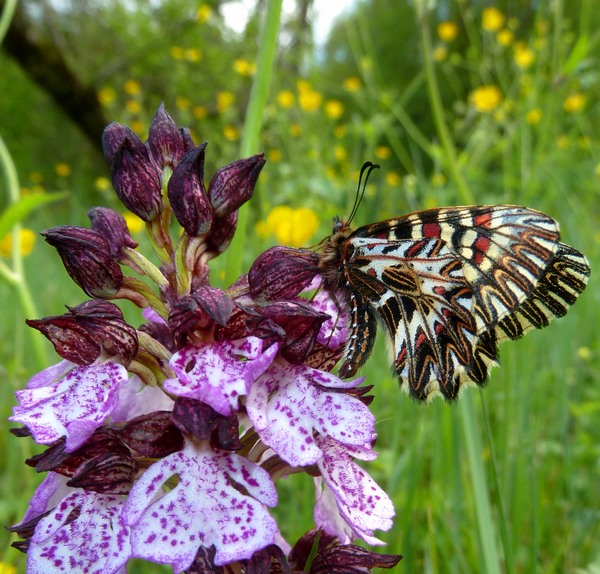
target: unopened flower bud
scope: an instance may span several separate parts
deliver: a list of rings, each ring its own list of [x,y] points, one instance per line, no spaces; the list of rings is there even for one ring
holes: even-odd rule
[[[169,114],[165,110],[164,105],[162,102],[154,117],[150,126],[148,136],[148,146],[153,159],[160,166],[169,166],[173,169],[181,159],[185,151],[185,146],[182,133],[178,128],[176,124]]]
[[[205,234],[210,230],[213,219],[213,210],[209,201],[203,180],[204,170],[204,162],[206,143],[203,143],[185,154],[174,170],[168,182],[168,196],[170,204],[178,221],[188,234],[193,237]]]
[[[264,154],[258,154],[247,158],[238,160],[218,170],[213,177],[209,185],[208,194],[216,216],[223,217],[236,210],[252,196],[257,179],[265,163]]]
[[[112,156],[111,167],[112,181],[117,195],[127,209],[145,221],[152,221],[162,211],[161,178],[160,172],[150,157],[148,150],[138,138],[134,140],[126,137]]]
[[[108,299],[115,295],[122,285],[123,281],[123,274],[120,267],[112,257],[108,241],[95,230],[72,226],[58,226],[41,233],[47,242],[56,248],[69,275],[89,296],[102,299]]]
[[[212,226],[211,231],[206,241],[207,245],[207,250],[219,255],[228,247],[232,240],[236,230],[238,217],[238,211],[235,211],[226,216],[215,219]]]
[[[87,215],[90,219],[92,229],[98,232],[108,241],[112,255],[117,259],[122,255],[123,248],[127,247],[134,248],[139,244],[132,239],[124,217],[115,211],[111,209],[103,207],[94,207],[88,211]]]

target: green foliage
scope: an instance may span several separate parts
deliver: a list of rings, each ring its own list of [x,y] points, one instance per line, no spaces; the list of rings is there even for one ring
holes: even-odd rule
[[[361,224],[423,208],[465,202],[526,204],[559,218],[565,239],[588,255],[594,272],[600,265],[599,201],[600,147],[596,127],[600,121],[598,64],[600,17],[591,0],[532,4],[526,1],[497,3],[496,29],[485,29],[482,18],[488,2],[437,2],[435,12],[424,13],[426,2],[364,1],[338,22],[327,45],[312,52],[309,30],[300,19],[286,18],[270,96],[266,105],[260,145],[269,159],[248,209],[249,221],[243,269],[267,246],[293,236],[307,246],[331,231],[330,217],[347,214],[354,199],[357,172],[364,160],[375,160],[383,167],[372,175],[356,224]],[[396,571],[437,573],[494,572],[553,574],[596,571],[600,552],[600,508],[597,495],[599,448],[600,375],[599,294],[593,282],[568,317],[519,342],[502,345],[502,363],[484,392],[473,391],[458,407],[438,402],[423,408],[398,393],[381,341],[364,373],[374,388],[380,456],[368,469],[395,501],[397,516],[393,530],[380,536],[388,542],[385,551],[405,554]],[[130,125],[142,135],[161,100],[179,124],[189,124],[196,141],[208,139],[207,172],[236,158],[256,62],[262,11],[253,15],[245,32],[239,35],[227,28],[216,2],[199,5],[180,0],[156,3],[100,1],[63,3],[50,20],[34,20],[39,32],[59,38],[67,59],[85,83],[96,87],[108,118]],[[58,224],[88,225],[84,214],[94,202],[118,207],[106,179],[109,175],[100,155],[6,56],[0,55],[3,94],[0,100],[1,129],[27,190],[67,190],[69,206],[35,212],[26,222],[35,231]],[[13,303],[14,292],[0,285],[3,319],[0,327],[4,415],[9,416],[11,390],[21,387],[36,369],[29,362],[22,314]],[[55,314],[83,299],[49,248],[41,245],[24,263],[40,313]],[[24,443],[5,433],[1,443],[4,477],[0,521],[7,524],[19,521],[34,486],[22,465]],[[281,518],[290,541],[311,526],[310,486],[293,477],[281,486]],[[289,231],[292,211],[272,212],[277,207],[312,210],[320,224]],[[285,32],[303,30],[303,51],[288,48]],[[8,548],[3,562],[14,563],[16,553]],[[131,571],[151,571],[143,564]],[[307,223],[306,211],[296,220]]]

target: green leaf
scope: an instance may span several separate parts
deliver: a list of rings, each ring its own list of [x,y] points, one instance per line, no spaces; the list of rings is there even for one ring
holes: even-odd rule
[[[0,239],[9,233],[12,227],[17,223],[22,221],[32,212],[36,209],[46,204],[60,200],[66,197],[66,192],[55,193],[33,194],[22,198],[8,207],[0,216]]]

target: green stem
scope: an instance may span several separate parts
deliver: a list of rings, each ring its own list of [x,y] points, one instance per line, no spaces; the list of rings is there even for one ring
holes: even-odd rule
[[[25,278],[23,266],[23,259],[20,249],[20,238],[21,224],[15,224],[12,231],[12,274],[3,274],[4,279],[11,279],[7,282],[15,289],[22,312],[24,317],[34,318],[38,316],[33,297]],[[11,203],[17,202],[20,197],[20,189],[17,171],[9,151],[0,135],[0,165],[5,174],[8,196]],[[47,366],[47,358],[43,340],[32,330],[28,330],[30,336],[32,356],[35,362],[36,367],[40,370]]]
[[[242,157],[246,157],[257,151],[264,110],[270,85],[276,52],[279,31],[283,0],[269,0],[257,61],[257,71],[252,88],[246,114],[246,118],[241,140],[240,153]],[[242,269],[244,251],[247,244],[246,237],[248,222],[248,207],[245,206],[239,210],[236,234],[228,250],[226,266],[226,276],[228,283],[232,283],[240,274]]]
[[[445,117],[442,100],[436,75],[434,61],[432,55],[432,46],[426,8],[423,8],[423,12],[420,18],[420,27],[427,89],[434,121],[441,146],[443,165],[448,171],[449,176],[456,186],[461,201],[466,204],[474,204],[473,195],[460,169],[456,151]]]
[[[16,10],[17,0],[5,0],[4,5],[2,12],[0,16],[0,45],[1,45],[12,20],[15,10]]]

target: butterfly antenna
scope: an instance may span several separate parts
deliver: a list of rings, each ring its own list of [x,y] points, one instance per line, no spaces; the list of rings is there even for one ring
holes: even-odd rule
[[[375,169],[380,169],[379,165],[369,161],[366,161],[361,168],[359,178],[354,204],[347,222],[348,226],[352,221],[356,214],[364,196],[367,183],[371,172]]]

